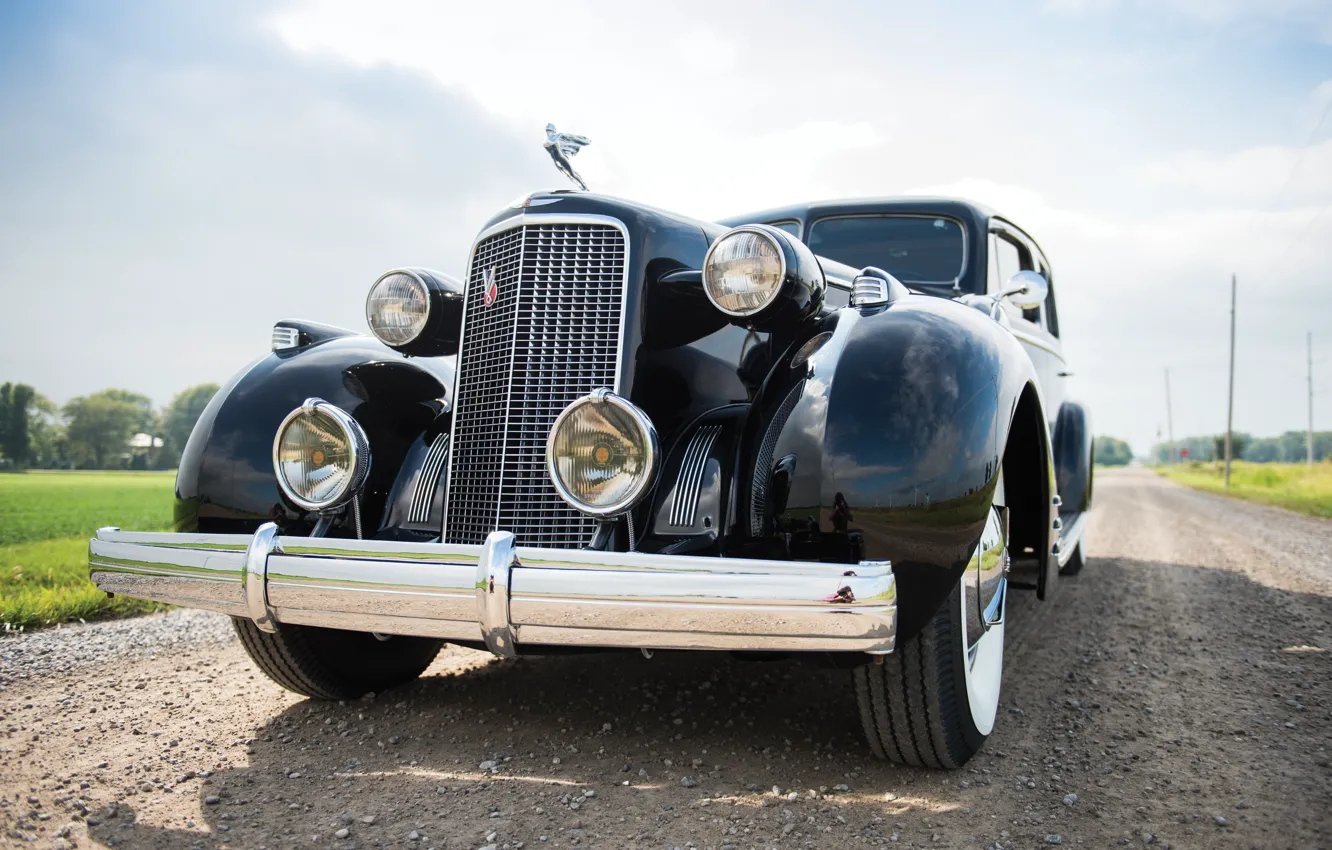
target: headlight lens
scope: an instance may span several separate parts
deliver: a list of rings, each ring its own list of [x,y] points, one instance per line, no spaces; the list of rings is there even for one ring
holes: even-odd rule
[[[366,301],[366,317],[372,333],[383,342],[391,346],[405,345],[418,337],[426,327],[430,311],[430,295],[424,283],[413,275],[403,271],[393,271],[382,276],[372,287]]]
[[[273,448],[274,466],[281,489],[298,506],[311,511],[327,510],[343,504],[359,492],[369,471],[370,459],[368,440],[358,423],[343,410],[320,399],[311,398],[287,416],[278,429]]]
[[[547,444],[547,470],[559,494],[573,507],[596,516],[616,516],[630,510],[649,490],[654,480],[659,451],[656,431],[646,414],[626,400],[604,389],[575,401],[561,413],[552,427]]]
[[[786,263],[780,247],[772,236],[757,229],[736,228],[716,241],[707,254],[703,270],[704,289],[712,303],[723,312],[735,316],[748,316],[763,310],[777,297],[786,274]]]

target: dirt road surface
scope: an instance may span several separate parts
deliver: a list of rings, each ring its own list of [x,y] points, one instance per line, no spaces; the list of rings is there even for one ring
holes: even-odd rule
[[[0,842],[9,846],[533,848],[562,847],[724,848],[861,847],[1328,847],[1332,838],[1332,523],[1181,489],[1143,470],[1100,474],[1086,570],[1062,583],[1054,606],[1022,597],[1013,608],[997,732],[967,768],[952,773],[904,769],[873,760],[862,742],[848,674],[793,662],[749,663],[701,654],[597,655],[498,662],[481,653],[449,648],[419,683],[349,703],[311,703],[284,692],[253,669],[222,618],[192,612],[1,639]]]

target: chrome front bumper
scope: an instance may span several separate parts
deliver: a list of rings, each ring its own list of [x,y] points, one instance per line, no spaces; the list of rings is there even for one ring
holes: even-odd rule
[[[483,643],[496,655],[513,656],[520,647],[542,645],[668,649],[891,652],[895,641],[896,595],[892,568],[886,561],[847,565],[520,547],[510,532],[493,532],[482,546],[279,536],[271,522],[252,535],[147,533],[101,528],[90,542],[90,577],[100,590],[246,618],[269,632],[282,623]]]

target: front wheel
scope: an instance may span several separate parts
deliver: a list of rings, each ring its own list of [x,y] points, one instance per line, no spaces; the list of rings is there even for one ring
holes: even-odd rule
[[[248,620],[233,618],[235,629],[246,652],[263,673],[282,687],[305,696],[321,699],[352,699],[404,684],[418,677],[438,654],[443,642],[431,638],[396,636],[382,640],[374,634],[281,623],[276,632],[264,632]]]
[[[1000,490],[980,542],[967,570],[944,604],[918,634],[898,644],[894,652],[853,671],[856,694],[863,725],[873,754],[900,764],[938,768],[960,768],[979,750],[994,726],[1002,677],[1007,557],[1006,535]]]

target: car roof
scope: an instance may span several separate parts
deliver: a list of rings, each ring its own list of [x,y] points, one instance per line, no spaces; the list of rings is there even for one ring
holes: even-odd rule
[[[797,219],[805,221],[832,215],[887,213],[950,216],[974,225],[978,230],[984,230],[989,219],[997,215],[993,210],[965,199],[927,196],[895,196],[826,200],[787,205],[719,219],[720,224],[731,226],[748,223],[778,221],[785,219]]]

